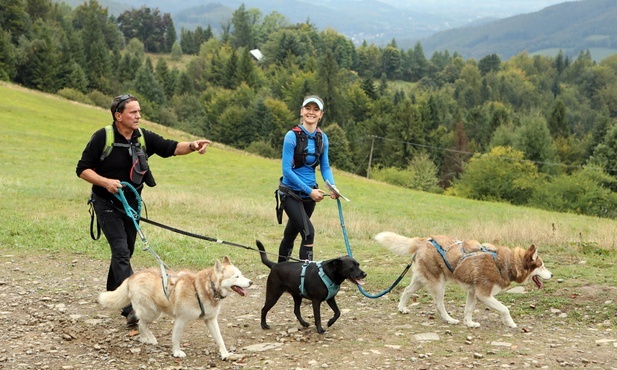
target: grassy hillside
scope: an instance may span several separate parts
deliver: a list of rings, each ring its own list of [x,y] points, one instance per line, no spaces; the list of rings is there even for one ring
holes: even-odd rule
[[[462,239],[469,238],[510,245],[539,245],[547,263],[557,276],[566,277],[579,276],[581,285],[597,279],[614,285],[617,274],[617,221],[549,212],[494,203],[474,201],[407,190],[365,179],[335,170],[336,185],[353,201],[342,204],[349,240],[355,257],[364,264],[369,263],[367,291],[381,289],[398,275],[409,259],[391,255],[371,239],[378,231],[389,230],[412,236],[450,234]],[[90,185],[75,176],[75,165],[90,135],[97,129],[111,122],[108,111],[74,103],[52,96],[0,83],[0,118],[3,132],[0,138],[0,248],[4,251],[19,248],[40,252],[64,251],[87,254],[106,260],[109,252],[105,240],[91,241],[88,230],[90,220],[86,203]],[[153,157],[150,163],[159,186],[144,190],[144,199],[150,219],[188,231],[252,247],[258,237],[270,251],[275,253],[284,228],[275,221],[273,193],[280,175],[280,161],[262,158],[214,144],[203,157],[195,154],[167,159]],[[202,266],[226,254],[249,270],[260,265],[257,252],[185,237],[144,223],[143,230],[152,246],[170,266]],[[328,199],[319,204],[314,219],[317,230],[316,256],[319,260],[346,254],[336,202]],[[144,121],[143,126],[171,138],[184,139],[188,135]],[[147,252],[137,252],[136,265],[152,266],[155,262]],[[587,261],[585,270],[578,267],[581,260]]]

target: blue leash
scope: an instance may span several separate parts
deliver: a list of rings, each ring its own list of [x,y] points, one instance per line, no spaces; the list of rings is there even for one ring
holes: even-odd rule
[[[124,190],[120,190],[116,193],[113,194],[117,199],[121,201],[126,215],[132,220],[136,229],[139,233],[142,241],[146,242],[145,237],[142,232],[137,222],[139,220],[142,206],[142,200],[139,194],[135,188],[131,184],[127,182],[121,182],[122,187],[128,189],[132,191],[138,203],[137,210],[133,209],[128,203],[124,194]]]
[[[124,189],[125,188],[129,189],[134,195],[138,203],[137,209],[133,209],[129,204],[122,189],[113,195],[122,203],[126,215],[132,220],[137,231],[141,239],[145,246],[143,249],[149,251],[160,265],[163,282],[163,288],[166,296],[169,298],[169,294],[167,290],[168,280],[168,276],[166,273],[166,268],[169,268],[149,245],[147,240],[137,221],[139,220],[142,206],[142,200],[140,195],[134,187],[129,182],[120,182]]]
[[[372,295],[368,293],[363,289],[361,285],[357,284],[359,290],[365,297],[372,298],[378,298],[390,292],[402,279],[406,274],[411,267],[412,263],[409,263],[404,270],[391,286],[383,291],[377,294]],[[351,257],[353,257],[347,234],[342,210],[341,201],[337,198],[338,209],[341,226],[343,234],[348,255]]]

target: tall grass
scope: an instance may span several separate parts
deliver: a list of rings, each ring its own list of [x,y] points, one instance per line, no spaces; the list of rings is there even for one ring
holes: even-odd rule
[[[0,248],[5,251],[19,248],[33,251],[85,253],[103,259],[108,259],[108,246],[105,240],[92,241],[89,236],[89,215],[86,203],[91,186],[75,175],[75,166],[91,134],[112,120],[108,111],[67,101],[61,98],[0,83],[0,116],[2,131],[0,138]],[[588,278],[595,272],[614,282],[617,275],[616,256],[617,221],[551,212],[499,203],[481,202],[403,189],[334,170],[338,188],[353,201],[342,204],[346,230],[354,256],[364,264],[368,263],[369,280],[381,285],[393,280],[408,261],[391,255],[371,239],[379,231],[390,230],[411,236],[446,234],[462,239],[470,238],[506,245],[539,245],[550,268],[566,271],[583,259],[587,260]],[[150,219],[187,231],[251,247],[256,239],[262,240],[270,252],[276,253],[284,226],[276,224],[274,192],[280,173],[280,161],[262,158],[214,143],[203,156],[195,154],[165,159],[155,156],[150,161],[158,186],[144,190],[143,197]],[[246,270],[257,269],[260,263],[256,252],[219,243],[213,243],[184,236],[146,224],[141,224],[151,247],[171,266],[194,267],[207,265],[226,254]],[[346,254],[336,201],[327,199],[318,204],[313,220],[316,227],[316,258],[324,259]],[[185,140],[191,136],[148,122],[142,125],[170,138]],[[136,253],[136,264],[151,266],[154,262],[148,253]],[[597,254],[588,250],[605,251]]]

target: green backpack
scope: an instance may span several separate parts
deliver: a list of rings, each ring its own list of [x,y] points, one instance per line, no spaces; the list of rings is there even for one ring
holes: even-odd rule
[[[106,136],[106,141],[104,149],[100,159],[101,162],[110,154],[114,146],[123,147],[129,147],[131,144],[114,143],[114,133],[112,125],[107,125],[109,126],[105,126]],[[145,153],[146,151],[146,144],[142,129],[138,127],[140,134],[138,138],[138,142]]]

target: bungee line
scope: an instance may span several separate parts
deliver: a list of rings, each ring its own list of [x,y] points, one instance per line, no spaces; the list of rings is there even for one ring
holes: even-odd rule
[[[357,284],[359,290],[365,297],[372,298],[378,298],[388,293],[399,283],[409,270],[413,263],[409,262],[403,271],[390,287],[377,294],[369,294],[363,289],[361,285]],[[345,225],[342,209],[341,202],[339,198],[337,198],[337,202],[341,227],[347,251],[348,255],[351,257],[353,257]]]
[[[176,233],[194,238],[241,248],[249,250],[253,250],[261,253],[258,249],[240,244],[190,232],[166,225],[140,216],[142,205],[142,198],[135,188],[129,182],[121,182],[122,186],[131,190],[138,202],[137,210],[133,209],[129,204],[122,190],[114,194],[122,203],[126,216],[132,219],[133,223],[145,246],[142,250],[148,250],[155,258],[160,265],[168,268],[161,259],[150,246],[146,238],[137,221],[139,220]],[[288,259],[291,260],[302,262],[302,260],[290,256]],[[265,253],[278,257],[280,255],[266,252]]]
[[[129,182],[121,182],[122,186],[128,188],[134,195],[137,201],[137,210],[133,209],[127,201],[123,191],[119,191],[113,195],[122,203],[125,214],[132,220],[137,231],[142,241],[145,245],[143,249],[149,251],[160,265],[162,271],[163,279],[166,279],[165,269],[169,268],[150,246],[145,236],[138,223],[139,220],[170,231],[183,235],[199,239],[241,248],[248,250],[252,250],[262,253],[258,249],[250,247],[244,245],[215,238],[190,232],[166,225],[140,216],[142,205],[142,200],[140,195],[134,187]],[[365,297],[372,298],[378,298],[390,292],[403,278],[412,266],[412,262],[410,262],[399,276],[390,287],[377,294],[370,294],[363,289],[361,285],[357,284],[358,289]],[[353,258],[352,252],[347,233],[340,199],[337,197],[337,203],[341,227],[347,251],[348,256]],[[287,259],[302,262],[302,260],[289,256]],[[268,254],[274,255],[278,257],[279,255],[265,252]],[[163,285],[166,285],[166,280]]]

